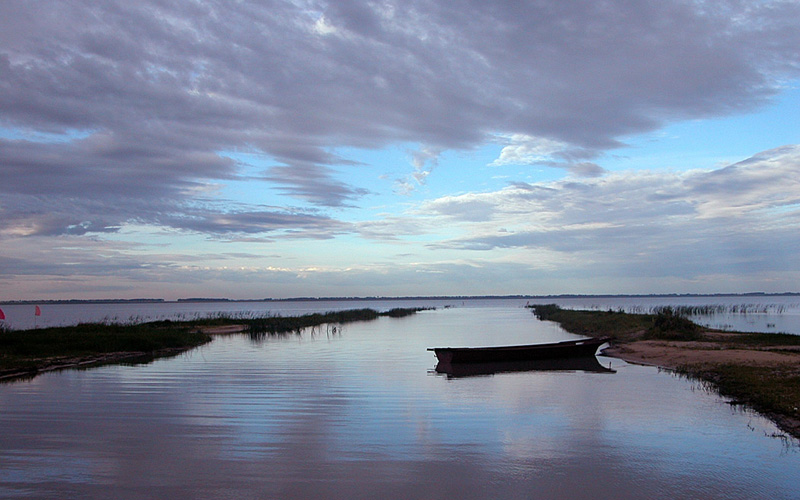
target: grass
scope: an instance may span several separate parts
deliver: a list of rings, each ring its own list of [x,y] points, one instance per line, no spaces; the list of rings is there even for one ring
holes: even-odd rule
[[[644,339],[678,340],[689,341],[696,340],[700,340],[702,335],[700,326],[687,319],[683,314],[670,307],[665,307],[658,310],[652,317],[652,323],[646,331],[644,335]]]
[[[146,356],[151,357],[177,353],[209,342],[213,337],[203,332],[204,328],[232,325],[245,325],[246,332],[254,336],[276,335],[292,332],[299,333],[305,328],[328,324],[340,324],[358,321],[370,321],[383,316],[397,318],[414,314],[424,308],[397,308],[384,312],[380,312],[370,309],[349,310],[299,316],[236,317],[221,315],[182,321],[165,320],[134,324],[94,323],[63,327],[43,328],[19,331],[0,328],[0,378],[28,375],[57,366],[93,363],[121,362],[128,359]]]
[[[610,337],[615,340],[626,340],[642,333],[652,326],[653,320],[653,315],[630,314],[619,311],[595,311],[563,309],[554,304],[528,306],[539,320],[558,322],[566,330],[572,333],[594,337],[605,336]]]
[[[789,346],[800,346],[800,335],[779,333],[730,332],[701,327],[685,317],[681,310],[667,307],[655,309],[655,313],[648,314],[630,313],[618,311],[572,310],[550,304],[529,306],[538,319],[557,322],[568,332],[594,337],[607,336],[619,342],[644,340],[708,341],[718,343],[730,348],[765,348]]]
[[[36,371],[56,362],[69,358],[86,358],[114,353],[128,353],[153,354],[163,351],[185,349],[200,345],[211,340],[210,336],[187,325],[163,321],[136,325],[81,324],[75,326],[47,328],[19,331],[0,331],[0,374],[21,370]]]
[[[400,318],[411,315],[426,308],[397,308],[384,312],[379,312],[372,309],[359,309],[310,314],[299,316],[271,316],[239,321],[246,325],[246,331],[252,335],[298,333],[307,328],[327,324],[340,324],[364,321],[370,321],[382,317]]]
[[[723,396],[731,399],[733,404],[740,404],[748,406],[762,413],[776,417],[778,421],[786,417],[800,421],[800,368],[797,364],[776,366],[753,366],[727,363],[714,366],[708,369],[698,369],[691,367],[683,367],[677,372],[689,377],[711,383],[711,388]]]

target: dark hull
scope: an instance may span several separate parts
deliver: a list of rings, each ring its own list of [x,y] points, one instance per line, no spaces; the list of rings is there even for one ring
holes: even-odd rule
[[[513,346],[466,348],[432,348],[427,350],[434,351],[440,363],[452,364],[459,363],[490,363],[524,361],[594,356],[597,350],[608,339],[583,339],[547,344],[540,344]]]
[[[616,373],[612,368],[601,365],[595,356],[579,356],[581,357],[560,358],[520,361],[511,361],[487,363],[458,363],[454,364],[439,362],[435,368],[436,373],[444,374],[451,378],[456,378],[493,375],[500,373],[543,371],[565,371],[572,372],[576,371],[598,373]]]

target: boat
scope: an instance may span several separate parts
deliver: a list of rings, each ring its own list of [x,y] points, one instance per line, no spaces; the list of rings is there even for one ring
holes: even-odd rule
[[[595,356],[579,356],[581,357],[557,358],[522,361],[487,362],[477,363],[438,363],[434,370],[437,374],[446,375],[448,379],[481,376],[489,376],[502,373],[525,372],[537,372],[544,371],[604,373],[617,373],[611,367],[602,365]]]
[[[590,338],[588,339],[571,340],[553,343],[541,344],[483,347],[446,347],[428,348],[428,351],[433,351],[440,363],[452,364],[459,363],[490,363],[516,361],[524,361],[593,356],[601,345],[608,342],[608,338]]]

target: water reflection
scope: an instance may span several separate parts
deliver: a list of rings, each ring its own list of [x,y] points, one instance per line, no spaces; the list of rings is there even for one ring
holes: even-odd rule
[[[543,372],[554,371],[601,373],[616,373],[616,371],[599,363],[596,357],[592,356],[524,361],[517,361],[486,363],[448,363],[438,362],[435,368],[436,373],[447,375],[447,378],[458,378],[478,376],[488,376],[501,373],[526,372],[537,371]]]

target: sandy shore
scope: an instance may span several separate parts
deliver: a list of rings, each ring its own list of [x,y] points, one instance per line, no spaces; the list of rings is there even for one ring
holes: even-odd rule
[[[641,340],[633,342],[609,347],[602,352],[606,355],[619,358],[632,363],[653,365],[669,369],[676,369],[692,366],[698,367],[725,364],[732,364],[771,367],[779,367],[787,365],[800,363],[800,349],[796,346],[773,347],[768,350],[764,349],[722,348],[719,344],[707,342],[685,342],[669,341]]]

